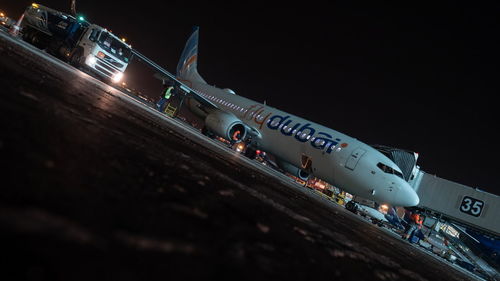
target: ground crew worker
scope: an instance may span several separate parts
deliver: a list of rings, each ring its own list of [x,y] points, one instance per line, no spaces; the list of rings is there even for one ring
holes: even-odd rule
[[[164,98],[168,100],[170,99],[172,95],[172,91],[174,87],[173,86],[170,86],[164,91],[165,95],[164,93]]]
[[[172,96],[173,94],[174,86],[172,85],[173,83],[169,80],[165,80],[167,81],[163,81],[163,89],[159,100],[156,105],[157,105],[157,109],[162,112],[164,111],[164,108],[166,104]]]
[[[423,221],[423,220],[418,213],[412,213],[410,217],[410,221],[405,232],[402,236],[403,239],[409,240],[410,238],[417,229],[421,229]]]

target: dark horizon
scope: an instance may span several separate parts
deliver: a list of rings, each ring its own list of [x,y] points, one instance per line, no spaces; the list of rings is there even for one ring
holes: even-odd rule
[[[193,26],[200,26],[199,59],[199,72],[209,84],[232,89],[238,94],[291,113],[339,131],[369,144],[380,144],[418,152],[420,156],[418,164],[425,172],[459,183],[500,195],[500,182],[496,169],[500,154],[494,146],[500,141],[496,133],[498,115],[493,99],[499,88],[495,81],[498,71],[495,63],[498,44],[494,40],[499,31],[495,23],[498,7],[472,6],[453,2],[406,7],[402,6],[356,6],[345,3],[330,5],[302,5],[290,4],[274,9],[255,2],[235,4],[198,6],[191,3],[143,1],[140,5],[117,5],[113,3],[81,0],[76,3],[76,9],[90,21],[109,28],[118,35],[126,37],[132,46],[173,73],[181,52]],[[14,1],[0,5],[0,9],[16,19],[32,1]],[[38,3],[55,9],[69,11],[70,0],[46,0]]]

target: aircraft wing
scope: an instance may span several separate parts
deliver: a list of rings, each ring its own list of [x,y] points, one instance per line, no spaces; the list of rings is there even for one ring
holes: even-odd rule
[[[221,108],[212,102],[196,91],[190,88],[183,83],[173,77],[164,75],[160,73],[156,73],[154,77],[160,80],[166,80],[173,81],[175,86],[177,86],[179,90],[184,92],[185,96],[186,104],[191,111],[196,115],[206,117],[210,114],[217,111],[224,112],[228,112]],[[253,127],[245,123],[238,119],[248,131],[248,134],[255,139],[260,139],[262,137],[259,131]],[[232,113],[228,113],[236,118]]]
[[[187,97],[191,97],[196,100],[199,104],[199,109],[207,114],[211,111],[216,110],[221,110],[218,106],[213,103],[194,90],[190,88],[176,78],[176,77],[136,50],[132,48],[132,52],[135,58],[143,62],[148,66],[153,68],[156,72],[153,76],[158,79],[164,81],[172,81],[180,90],[185,92]]]

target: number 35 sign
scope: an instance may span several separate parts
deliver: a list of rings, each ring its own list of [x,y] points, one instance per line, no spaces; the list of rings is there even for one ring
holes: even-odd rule
[[[484,202],[483,201],[472,198],[473,197],[464,196],[464,197],[460,206],[460,211],[467,214],[477,217],[479,217],[482,211],[484,206]]]

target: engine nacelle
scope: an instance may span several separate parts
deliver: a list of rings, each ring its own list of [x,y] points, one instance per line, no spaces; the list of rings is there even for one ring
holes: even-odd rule
[[[228,140],[232,140],[235,132],[239,130],[240,132],[239,136],[237,136],[236,142],[240,142],[245,138],[247,131],[245,126],[240,119],[239,119],[234,115],[230,113],[218,110],[207,115],[205,119],[205,126],[212,132],[219,136],[224,138]]]
[[[276,163],[280,168],[289,173],[305,181],[307,181],[309,177],[309,173],[306,172],[293,165],[288,162],[284,161],[280,159],[276,159]]]

